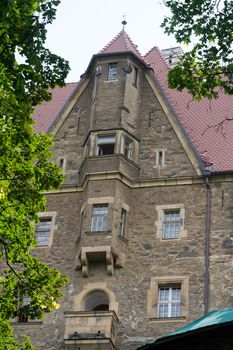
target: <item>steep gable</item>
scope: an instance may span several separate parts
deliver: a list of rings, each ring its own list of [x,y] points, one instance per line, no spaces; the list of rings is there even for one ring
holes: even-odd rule
[[[143,63],[144,67],[149,67],[148,72],[156,81],[160,85],[160,89],[166,100],[173,116],[179,121],[182,127],[199,156],[206,165],[212,166],[214,172],[233,170],[233,123],[220,124],[225,119],[231,119],[233,107],[233,98],[220,92],[218,99],[211,101],[204,99],[199,103],[194,101],[191,95],[184,91],[180,92],[168,88],[167,83],[167,75],[169,68],[157,47],[153,47],[146,55],[142,56],[137,47],[130,38],[126,32],[122,29],[96,56],[101,55],[127,52],[131,53],[135,56]],[[36,133],[40,131],[45,132],[49,131],[54,123],[59,117],[76,89],[81,84],[77,83],[71,83],[62,88],[53,88],[51,101],[43,103],[35,108],[34,118],[36,121],[35,127]]]

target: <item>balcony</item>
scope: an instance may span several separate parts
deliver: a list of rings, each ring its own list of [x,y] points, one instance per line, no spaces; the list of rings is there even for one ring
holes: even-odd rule
[[[90,264],[101,263],[106,265],[106,270],[108,275],[113,275],[114,268],[121,268],[125,266],[127,243],[127,239],[120,239],[118,236],[116,237],[109,232],[101,232],[97,233],[89,232],[83,232],[77,243],[78,245],[78,250],[75,264],[76,270],[81,270],[83,277],[88,277]]]
[[[115,345],[117,329],[116,329],[118,321],[115,311],[70,311],[65,313],[65,328],[64,341],[67,349],[74,349],[89,350],[93,348],[97,348],[100,350],[113,350]]]
[[[128,159],[121,154],[114,154],[112,155],[94,156],[90,156],[84,159],[79,171],[79,181],[82,183],[87,175],[96,174],[96,175],[101,174],[109,174],[109,176],[115,174],[122,174],[128,178],[133,181],[137,179],[139,174],[139,168],[133,161]]]

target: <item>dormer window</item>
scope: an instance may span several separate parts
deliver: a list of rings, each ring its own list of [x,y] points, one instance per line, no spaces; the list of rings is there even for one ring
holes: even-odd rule
[[[108,76],[108,80],[116,80],[117,78],[117,63],[110,63],[109,65]]]
[[[102,135],[97,137],[97,155],[109,155],[114,154],[115,148],[115,135]]]

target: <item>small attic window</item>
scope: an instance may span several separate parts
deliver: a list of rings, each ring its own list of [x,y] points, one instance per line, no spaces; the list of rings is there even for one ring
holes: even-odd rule
[[[108,76],[108,80],[116,80],[117,78],[117,63],[110,63],[109,65]]]

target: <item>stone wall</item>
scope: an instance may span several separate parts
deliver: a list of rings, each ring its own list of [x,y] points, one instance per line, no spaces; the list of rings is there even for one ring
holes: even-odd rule
[[[54,233],[52,247],[34,248],[34,254],[50,265],[58,268],[69,277],[59,309],[44,318],[43,322],[37,322],[14,325],[17,332],[26,331],[32,338],[33,343],[41,350],[64,350],[65,312],[77,311],[77,304],[82,309],[82,301],[78,304],[74,301],[88,288],[104,288],[113,294],[118,307],[114,309],[118,318],[116,347],[121,350],[132,349],[161,335],[174,330],[203,315],[204,309],[206,213],[206,187],[203,178],[197,174],[190,160],[188,151],[183,148],[179,138],[149,85],[139,64],[139,78],[138,87],[132,86],[132,75],[124,73],[123,68],[126,62],[136,66],[136,61],[129,57],[105,57],[96,62],[90,74],[91,81],[77,102],[75,107],[55,136],[55,161],[62,157],[66,158],[66,170],[65,191],[47,195],[47,211],[57,211],[56,222],[57,228]],[[210,178],[211,190],[210,278],[210,309],[228,307],[232,305],[231,281],[232,277],[232,235],[233,211],[232,203],[233,179],[229,177],[219,179]],[[94,130],[122,129],[139,139],[139,153],[138,162],[133,163],[122,155],[114,155],[97,159],[85,157],[85,146],[89,133]],[[182,313],[180,318],[158,319],[156,297],[160,283],[177,283],[182,285]],[[158,232],[159,208],[164,206],[183,208],[183,235],[176,239],[162,240]],[[90,260],[88,277],[83,277],[82,271],[75,269],[75,261],[83,246],[94,248],[100,246],[109,246],[113,253],[113,275],[108,274],[106,261],[95,259],[94,253]],[[109,233],[97,236],[88,235],[91,226],[92,208],[93,203],[100,203],[101,199],[109,205]],[[111,82],[107,81],[108,63],[118,61],[119,74],[117,81]],[[126,209],[126,218],[125,237],[119,237],[120,213],[122,207]],[[156,162],[156,150],[165,150],[165,164],[160,166]],[[97,65],[102,65],[102,74],[96,77],[94,73]],[[117,261],[119,255],[124,254],[124,263],[120,264]]]

